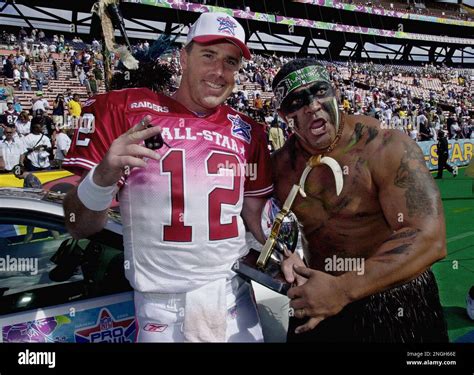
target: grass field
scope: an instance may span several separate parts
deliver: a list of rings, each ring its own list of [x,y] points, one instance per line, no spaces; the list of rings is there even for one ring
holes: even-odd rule
[[[460,168],[458,177],[454,178],[449,172],[445,171],[442,180],[436,180],[441,192],[446,220],[448,256],[434,265],[433,269],[439,285],[441,301],[448,324],[450,341],[457,342],[474,342],[474,321],[470,320],[466,313],[466,296],[470,288],[474,283],[474,179],[463,175],[466,168]]]

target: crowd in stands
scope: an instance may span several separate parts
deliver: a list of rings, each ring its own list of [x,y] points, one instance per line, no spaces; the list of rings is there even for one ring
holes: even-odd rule
[[[70,138],[81,120],[82,103],[86,98],[104,91],[103,59],[100,43],[95,39],[89,46],[80,41],[68,42],[61,36],[50,39],[55,48],[44,49],[48,40],[43,32],[31,30],[30,36],[21,28],[18,38],[18,43],[10,47],[14,52],[3,56],[0,83],[0,154],[4,158],[0,165],[0,171],[8,172],[17,164],[21,162],[31,171],[60,167],[71,142]],[[364,114],[378,118],[383,126],[405,132],[416,141],[436,141],[439,130],[445,130],[451,139],[474,138],[473,94],[474,84],[474,71],[434,65],[416,66],[380,65],[370,63],[321,61],[329,70],[340,95],[340,108],[348,114]],[[252,61],[244,61],[236,79],[235,91],[228,100],[229,105],[259,121],[266,128],[270,149],[275,150],[281,147],[292,132],[278,115],[271,87],[272,80],[279,68],[291,58],[281,56],[254,54]],[[172,79],[169,92],[179,86],[179,54],[175,51],[162,57],[162,63],[173,65],[176,74]],[[149,42],[145,41],[134,45],[134,51],[147,51],[150,47]],[[112,65],[117,65],[119,60],[112,58]]]
[[[33,29],[28,33],[22,27],[17,35],[2,32],[3,46],[10,52],[2,56],[0,87],[0,158],[0,171],[9,172],[16,165],[21,162],[31,171],[60,167],[69,146],[74,127],[81,121],[81,100],[104,91],[103,59],[100,44],[95,39],[91,45],[87,45],[77,37],[68,43],[62,35],[53,35],[51,39],[46,37],[44,31]]]
[[[349,114],[365,114],[379,119],[384,127],[397,129],[406,133],[416,141],[437,141],[438,130],[445,130],[451,139],[474,138],[473,100],[474,72],[469,69],[456,69],[441,65],[409,66],[379,65],[371,63],[339,62],[320,61],[330,70],[332,79],[340,94],[340,108]],[[257,56],[250,62],[244,63],[237,78],[237,88],[228,103],[238,110],[267,125],[269,132],[273,124],[279,124],[283,131],[283,136],[287,138],[292,129],[287,129],[282,120],[278,116],[270,87],[273,77],[280,67],[288,58],[272,56]],[[271,143],[273,149],[283,142],[279,140]]]
[[[356,5],[361,5],[375,9],[381,9],[406,13],[422,15],[443,18],[447,18],[468,21],[472,21],[472,14],[459,4],[443,2],[436,2],[432,1],[424,2],[420,1],[392,0],[373,1],[361,0],[334,0],[334,3],[344,3]],[[189,2],[207,5],[226,7],[230,7],[236,9],[251,11],[253,6],[253,1],[247,1],[210,0],[186,0]],[[255,4],[259,0],[255,0]],[[294,0],[286,0],[290,2]]]
[[[63,35],[54,35],[52,39],[47,39],[43,31],[32,29],[29,37],[25,30],[21,27],[18,37],[18,43],[14,44],[16,52],[2,58],[3,75],[13,80],[13,86],[23,91],[31,91],[35,88],[39,91],[43,91],[43,86],[48,84],[50,80],[58,80],[58,71],[65,64],[69,64],[72,78],[78,77],[81,85],[87,87],[87,92],[93,95],[98,92],[103,79],[102,70],[102,56],[100,52],[100,44],[95,39],[89,49],[79,38],[75,37],[71,43],[65,43]],[[9,40],[16,40],[14,34],[10,34]],[[48,69],[46,72],[43,67],[48,62]]]
[[[423,15],[444,18],[449,18],[459,20],[472,21],[472,16],[464,8],[457,4],[444,2],[428,2],[395,0],[370,1],[364,0],[340,0],[339,2],[358,5],[362,5],[374,8],[381,8],[387,10],[393,10],[399,12]]]

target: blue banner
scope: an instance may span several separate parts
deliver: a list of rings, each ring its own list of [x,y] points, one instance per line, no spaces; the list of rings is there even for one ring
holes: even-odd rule
[[[448,163],[452,165],[463,166],[468,164],[473,157],[474,147],[474,139],[463,139],[459,140],[449,140],[449,156]],[[430,141],[418,142],[418,143],[423,152],[427,167],[431,170],[436,170],[438,167],[437,142]]]

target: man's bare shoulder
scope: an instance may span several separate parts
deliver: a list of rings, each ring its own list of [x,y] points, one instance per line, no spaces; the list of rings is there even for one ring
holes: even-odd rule
[[[369,160],[369,164],[375,183],[380,186],[388,184],[399,184],[411,175],[410,179],[419,183],[430,183],[431,177],[427,168],[422,150],[417,143],[404,133],[394,129],[381,129],[379,140],[375,142]]]
[[[271,154],[273,175],[274,181],[279,182],[283,180],[289,183],[295,183],[300,177],[306,163],[306,161],[296,149],[295,144],[295,135],[294,135],[288,139],[288,140],[283,147]]]
[[[363,146],[364,150],[374,156],[374,154],[379,154],[392,149],[397,147],[403,149],[403,145],[406,143],[416,146],[416,143],[411,140],[405,133],[395,129],[386,129],[380,122],[380,121],[370,116],[360,115],[352,115],[347,116],[345,125],[349,130],[350,137],[347,141],[346,149],[355,146]]]
[[[342,138],[337,147],[343,154],[347,154],[365,152],[368,147],[372,147],[373,145],[379,138],[381,130],[380,122],[372,117],[361,115],[344,115],[343,122],[344,129]]]
[[[291,154],[294,152],[291,152],[291,143],[294,141],[290,138],[281,148],[276,151],[272,153],[271,157],[272,165],[275,170],[280,171],[286,169],[285,167],[290,165],[291,163]]]

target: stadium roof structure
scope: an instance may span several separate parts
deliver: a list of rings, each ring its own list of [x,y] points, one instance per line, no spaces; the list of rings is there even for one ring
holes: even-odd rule
[[[314,55],[318,58],[332,60],[374,61],[381,63],[399,63],[412,64],[432,62],[468,66],[474,66],[474,38],[470,37],[438,35],[423,26],[425,34],[388,29],[370,28],[355,22],[348,24],[319,21],[308,17],[314,8],[322,15],[328,8],[310,4],[290,4],[294,7],[304,7],[305,11],[299,11],[287,4],[288,16],[269,7],[268,13],[256,12],[211,6],[206,6],[190,2],[173,0],[122,0],[121,8],[128,36],[132,39],[155,39],[162,33],[175,34],[178,42],[184,42],[188,31],[188,25],[194,22],[201,12],[210,11],[223,11],[241,20],[249,37],[248,46],[256,52],[267,54]],[[90,11],[95,0],[82,0],[74,2],[59,0],[7,0],[0,3],[0,23],[6,27],[24,27],[48,30],[71,37],[75,35],[87,36],[85,40],[90,39],[91,15]],[[342,9],[340,20],[346,20],[346,13],[355,13]],[[380,25],[375,19],[381,16],[364,14],[364,17],[373,17],[375,25]],[[283,4],[284,0],[271,0],[272,4],[278,3]],[[403,20],[406,25],[413,21]],[[121,37],[117,30],[116,35]]]

